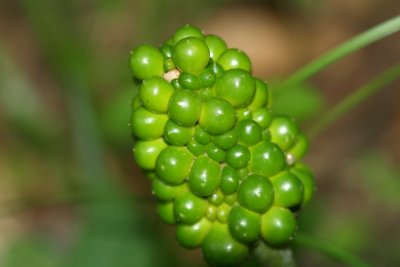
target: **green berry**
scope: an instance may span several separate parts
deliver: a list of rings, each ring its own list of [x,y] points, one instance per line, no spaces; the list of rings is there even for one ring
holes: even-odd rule
[[[176,43],[173,49],[173,59],[175,64],[181,71],[186,72],[197,74],[201,72],[207,65],[210,59],[210,53],[208,48],[205,42],[199,38],[193,37],[188,37],[183,39]]]
[[[183,247],[190,248],[195,248],[201,246],[205,237],[208,233],[212,225],[212,224],[208,219],[204,218],[203,218],[198,222],[196,223],[191,225],[183,224],[178,224],[177,226],[176,233],[176,237],[178,241]]]
[[[176,79],[172,79],[171,82],[170,82],[174,89],[177,90],[183,89],[183,88],[179,82],[178,78],[174,78]]]
[[[144,106],[146,108],[151,111],[158,113],[167,113],[169,100],[171,96],[175,90],[167,81],[160,77],[153,77],[148,79],[144,80],[139,90],[139,95],[140,99]]]
[[[174,202],[174,214],[177,222],[187,224],[193,224],[197,222],[204,216],[207,209],[208,204],[206,200],[202,198],[196,196],[190,192],[181,195],[176,198]]]
[[[261,127],[257,123],[252,120],[243,120],[238,122],[238,129],[239,139],[242,143],[249,146],[254,145],[258,143],[262,140],[262,131]]]
[[[261,218],[261,235],[264,240],[268,245],[275,246],[281,246],[286,244],[292,240],[296,231],[297,227],[296,220],[293,213],[289,210],[285,208],[277,207],[271,207],[271,209],[264,214]]]
[[[293,174],[289,172],[285,171],[271,178],[271,181],[274,186],[275,194],[274,205],[288,208],[300,206],[302,202],[303,198],[304,191],[302,182]]]
[[[201,30],[193,25],[187,24],[186,25],[182,27],[177,29],[173,37],[173,40],[175,44],[179,42],[179,41],[188,37],[196,37],[203,40],[204,36]]]
[[[259,79],[255,78],[256,90],[255,95],[252,101],[249,105],[249,109],[252,110],[256,110],[263,107],[266,107],[268,101],[269,93],[268,87],[266,83],[263,81]]]
[[[287,117],[283,116],[278,116],[273,119],[270,125],[269,129],[271,136],[271,141],[274,143],[278,144],[281,148],[281,149],[285,151],[291,147],[294,143],[298,133],[298,128],[296,124],[292,120]]]
[[[175,63],[174,63],[172,58],[166,58],[163,63],[163,68],[165,72],[168,72],[174,70],[176,68]]]
[[[166,59],[170,58],[172,57],[173,47],[171,45],[167,44],[163,44],[159,49],[159,50]]]
[[[303,206],[309,202],[312,198],[315,192],[315,181],[314,176],[309,168],[304,165],[300,164],[298,164],[294,166],[296,167],[290,169],[291,173],[295,174],[302,183],[304,190],[304,194],[301,206]]]
[[[216,97],[212,97],[204,101],[199,121],[199,125],[206,131],[211,134],[215,135],[219,135],[227,132],[233,128],[236,122],[236,113],[234,108],[229,102],[222,98]]]
[[[195,90],[200,88],[201,86],[200,80],[198,76],[197,75],[186,72],[182,72],[179,76],[178,80],[180,85],[184,88],[187,89]]]
[[[133,111],[131,118],[131,126],[134,136],[140,139],[145,140],[149,140],[156,139],[162,136],[164,127],[168,118],[168,116],[164,114],[157,114],[150,111],[143,107],[140,107]]]
[[[233,168],[229,166],[225,166],[222,170],[220,186],[223,193],[227,195],[232,194],[236,192],[239,185],[240,177],[238,173]]]
[[[184,147],[169,146],[162,151],[157,159],[155,168],[157,176],[163,181],[169,184],[174,185],[178,185],[184,182],[190,171],[194,158],[193,154]]]
[[[225,50],[220,56],[217,61],[225,70],[237,69],[241,69],[246,71],[249,72],[251,71],[251,63],[249,57],[242,51],[238,49],[232,48]]]
[[[159,200],[164,201],[170,201],[186,191],[187,191],[187,186],[184,184],[176,186],[173,186],[168,184],[157,178],[154,178],[152,184],[152,192]]]
[[[218,209],[217,207],[213,205],[209,205],[206,212],[205,217],[206,218],[211,221],[215,221],[217,217],[217,213]]]
[[[201,247],[203,256],[209,266],[214,267],[219,267],[238,266],[247,258],[249,251],[248,246],[234,239],[230,233],[227,225],[220,223],[214,223],[209,232],[206,236]]]
[[[215,92],[216,96],[224,97],[227,100],[235,107],[240,107],[244,106],[248,104],[252,101],[255,94],[256,89],[255,82],[251,75],[246,71],[239,69],[232,69],[225,72],[217,81],[215,87]]]
[[[226,157],[226,161],[229,165],[235,169],[240,169],[246,167],[250,159],[250,152],[248,148],[242,145],[238,144],[236,145],[235,145],[227,151]]]
[[[294,160],[295,162],[299,160],[306,154],[308,150],[309,142],[307,138],[304,134],[299,134],[296,139],[294,145],[288,150],[288,154],[289,154],[294,157]]]
[[[174,208],[173,202],[161,202],[157,204],[157,212],[159,216],[162,220],[163,221],[168,224],[173,224],[176,222],[173,208]]]
[[[164,72],[163,67],[164,58],[162,54],[155,48],[149,45],[142,45],[132,51],[130,57],[129,61],[133,76],[138,79],[142,80],[156,76],[163,76]]]
[[[211,60],[207,67],[207,69],[213,70],[212,71],[216,76],[218,78],[222,76],[222,75],[225,71],[221,65]]]
[[[139,94],[138,94],[136,95],[135,95],[131,103],[131,107],[133,111],[143,105],[143,104],[140,99]]]
[[[168,120],[164,128],[164,137],[167,143],[168,143],[175,146],[182,146],[188,143],[189,143],[192,138],[194,132],[193,128],[184,127],[178,124],[177,124],[171,120]]]
[[[212,87],[215,83],[216,79],[216,75],[214,73],[210,68],[206,68],[203,72],[200,73],[199,77],[201,85],[201,87]]]
[[[237,109],[238,120],[240,121],[241,120],[251,120],[252,118],[252,111],[251,111],[246,107],[242,108]]]
[[[187,144],[188,151],[189,150],[193,155],[198,156],[204,154],[206,150],[206,146],[198,143],[198,142],[193,139]]]
[[[209,144],[211,142],[211,138],[210,134],[205,131],[204,129],[199,126],[196,126],[194,136],[195,140],[200,144],[205,145]]]
[[[228,224],[230,232],[234,238],[241,242],[246,243],[254,242],[258,237],[260,233],[261,223],[261,215],[257,213],[251,211],[241,206],[237,206],[232,208],[229,214],[228,219]]]
[[[267,129],[270,124],[272,120],[272,115],[270,111],[266,108],[259,108],[261,109],[254,110],[252,113],[252,119],[260,125],[260,126],[263,130]]]
[[[212,159],[217,162],[223,162],[225,158],[226,152],[222,149],[213,143],[209,143],[206,148],[206,152],[208,156]]]
[[[231,208],[231,206],[225,203],[222,203],[222,204],[218,206],[217,213],[217,220],[222,223],[227,223],[228,218]]]
[[[215,206],[218,206],[224,202],[224,194],[219,190],[218,190],[212,194],[208,199],[209,203]]]
[[[239,187],[238,192],[238,202],[244,207],[255,212],[264,213],[272,204],[274,197],[274,191],[273,186],[269,179],[260,175],[254,174],[250,174],[243,180]]]
[[[252,149],[251,157],[249,166],[252,171],[261,175],[265,176],[270,177],[276,174],[282,170],[286,165],[286,161],[285,156],[283,152],[280,147],[272,143],[268,142],[261,142]]]
[[[189,127],[194,125],[199,120],[200,114],[202,107],[202,102],[200,96],[193,91],[185,89],[181,90],[177,90],[171,97],[169,104],[169,108],[168,112],[171,119],[178,124],[184,126]]]
[[[219,37],[215,35],[210,34],[205,36],[205,41],[210,51],[210,56],[212,60],[217,61],[220,56],[227,48],[227,46],[224,40]]]
[[[237,196],[237,194],[235,193],[228,195],[225,196],[224,202],[228,205],[232,206],[236,204]]]
[[[162,138],[161,138],[149,141],[137,141],[134,147],[133,152],[135,161],[137,165],[141,168],[145,170],[153,170],[155,169],[156,161],[162,150],[164,150],[167,146],[167,145]]]
[[[230,148],[236,144],[238,140],[238,134],[236,129],[235,128],[221,135],[218,135],[214,136],[213,142],[218,146],[221,148],[226,150]]]
[[[204,157],[198,157],[194,162],[189,175],[188,180],[188,184],[191,191],[195,194],[202,197],[206,197],[212,195],[218,188],[220,183],[221,177],[221,169],[219,164],[211,159],[207,157],[203,156]]]

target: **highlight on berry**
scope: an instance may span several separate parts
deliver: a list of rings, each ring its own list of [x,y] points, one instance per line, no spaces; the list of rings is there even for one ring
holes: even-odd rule
[[[308,141],[293,119],[273,114],[271,110],[272,101],[269,87],[263,80],[252,76],[251,61],[244,51],[234,48],[230,48],[221,37],[211,34],[205,34],[199,29],[191,25],[184,25],[159,47],[148,45],[139,46],[131,52],[129,62],[133,77],[139,85],[139,90],[132,102],[131,126],[135,141],[133,152],[136,164],[145,171],[152,184],[152,193],[158,200],[157,210],[160,217],[165,223],[176,225],[176,239],[184,248],[200,248],[205,261],[211,266],[238,266],[246,259],[252,246],[257,242],[263,242],[272,247],[285,247],[294,237],[297,227],[296,214],[312,198],[315,186],[313,173],[301,160],[307,151]]]

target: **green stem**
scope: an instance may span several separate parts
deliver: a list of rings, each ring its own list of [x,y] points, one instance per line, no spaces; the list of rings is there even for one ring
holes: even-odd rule
[[[303,247],[307,247],[314,250],[319,252],[347,266],[352,267],[370,267],[371,265],[365,262],[361,259],[345,250],[330,243],[324,242],[320,240],[317,240],[303,233],[297,233],[296,237],[294,242]]]
[[[384,72],[368,83],[360,87],[340,102],[318,120],[315,124],[311,126],[309,133],[310,138],[313,138],[321,132],[327,127],[338,119],[346,113],[364,101],[378,91],[383,88],[387,85],[395,80],[400,77],[400,63],[398,63],[386,70]]]
[[[354,37],[333,49],[317,59],[306,65],[288,78],[276,89],[283,90],[295,87],[296,86],[320,71],[324,68],[342,58],[368,45],[394,33],[400,31],[400,15],[392,18]]]

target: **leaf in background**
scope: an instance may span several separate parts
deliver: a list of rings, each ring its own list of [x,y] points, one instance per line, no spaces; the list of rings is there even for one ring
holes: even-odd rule
[[[283,115],[287,115],[294,118],[300,122],[302,122],[311,118],[319,112],[325,107],[326,101],[322,93],[316,88],[308,84],[303,84],[295,88],[291,88],[291,90],[279,90],[273,91],[273,111],[277,114]],[[275,86],[272,84],[272,89]]]
[[[374,152],[367,153],[360,161],[358,165],[358,169],[361,176],[363,177],[364,185],[369,192],[375,196],[373,198],[383,202],[384,206],[399,213],[400,207],[400,168],[393,163],[387,155],[378,151],[372,151]]]
[[[56,256],[55,251],[51,247],[49,243],[44,241],[37,237],[31,236],[23,236],[18,240],[14,240],[14,243],[7,248],[4,258],[0,262],[0,266],[5,267],[58,267],[59,260]]]

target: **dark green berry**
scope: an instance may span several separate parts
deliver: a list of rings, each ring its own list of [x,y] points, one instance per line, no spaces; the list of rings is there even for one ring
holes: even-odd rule
[[[168,44],[163,44],[159,49],[159,50],[166,59],[171,58],[172,58],[173,46]]]
[[[262,139],[262,130],[260,126],[255,121],[251,120],[243,120],[238,122],[238,129],[239,139],[242,143],[250,146],[259,143]]]
[[[184,88],[186,89],[190,89],[195,90],[199,89],[201,86],[200,80],[198,76],[197,75],[185,72],[182,72],[179,76],[178,80],[180,85]]]
[[[226,161],[229,165],[235,169],[240,169],[246,167],[250,159],[250,152],[248,148],[242,145],[238,144],[237,144],[230,148],[227,152],[226,157]]]
[[[188,177],[188,184],[191,191],[195,194],[202,197],[206,197],[212,195],[218,188],[220,183],[221,177],[221,168],[219,164],[211,159],[205,156],[201,157],[198,157],[194,162]]]
[[[232,194],[236,192],[239,185],[240,177],[236,170],[229,166],[225,166],[222,170],[221,178],[220,187],[223,193],[227,195]]]
[[[298,164],[291,168],[290,171],[291,173],[295,174],[302,183],[304,190],[304,194],[303,199],[301,205],[303,206],[309,202],[312,198],[315,192],[315,181],[314,176],[310,169],[304,165],[302,164]]]
[[[283,152],[280,147],[273,143],[267,142],[261,142],[252,149],[251,157],[249,166],[252,171],[261,175],[265,176],[270,177],[276,174],[282,170],[286,165],[286,161],[285,156]]]
[[[304,134],[299,134],[296,138],[294,145],[288,150],[288,154],[289,154],[294,157],[293,161],[295,162],[300,160],[306,153],[308,150],[309,142],[307,138]]]
[[[234,238],[241,242],[246,243],[254,242],[258,237],[260,233],[261,227],[261,215],[245,208],[241,206],[237,206],[232,208],[229,214],[228,219],[228,223],[229,229],[231,233]]]
[[[197,156],[204,154],[206,150],[206,146],[199,143],[196,140],[192,139],[187,145],[188,150],[194,155]]]
[[[211,138],[210,134],[205,131],[204,129],[199,126],[196,126],[194,136],[195,140],[199,143],[205,145],[209,144],[211,142]]]
[[[273,202],[274,196],[274,191],[273,186],[269,179],[263,176],[255,174],[250,174],[243,180],[239,187],[238,192],[238,202],[244,207],[255,212],[263,213],[269,209]]]
[[[233,129],[221,135],[218,135],[214,136],[213,142],[218,146],[221,148],[226,150],[230,148],[236,144],[238,140],[238,136],[237,129]]]
[[[215,206],[218,206],[224,202],[224,194],[219,190],[218,190],[212,194],[208,199],[209,203]]]
[[[203,72],[200,73],[199,77],[201,85],[201,87],[212,87],[215,83],[216,79],[216,75],[214,73],[210,68],[206,68]]]
[[[213,143],[209,143],[206,148],[206,152],[208,156],[212,159],[217,162],[223,162],[225,158],[226,152],[222,149]]]

